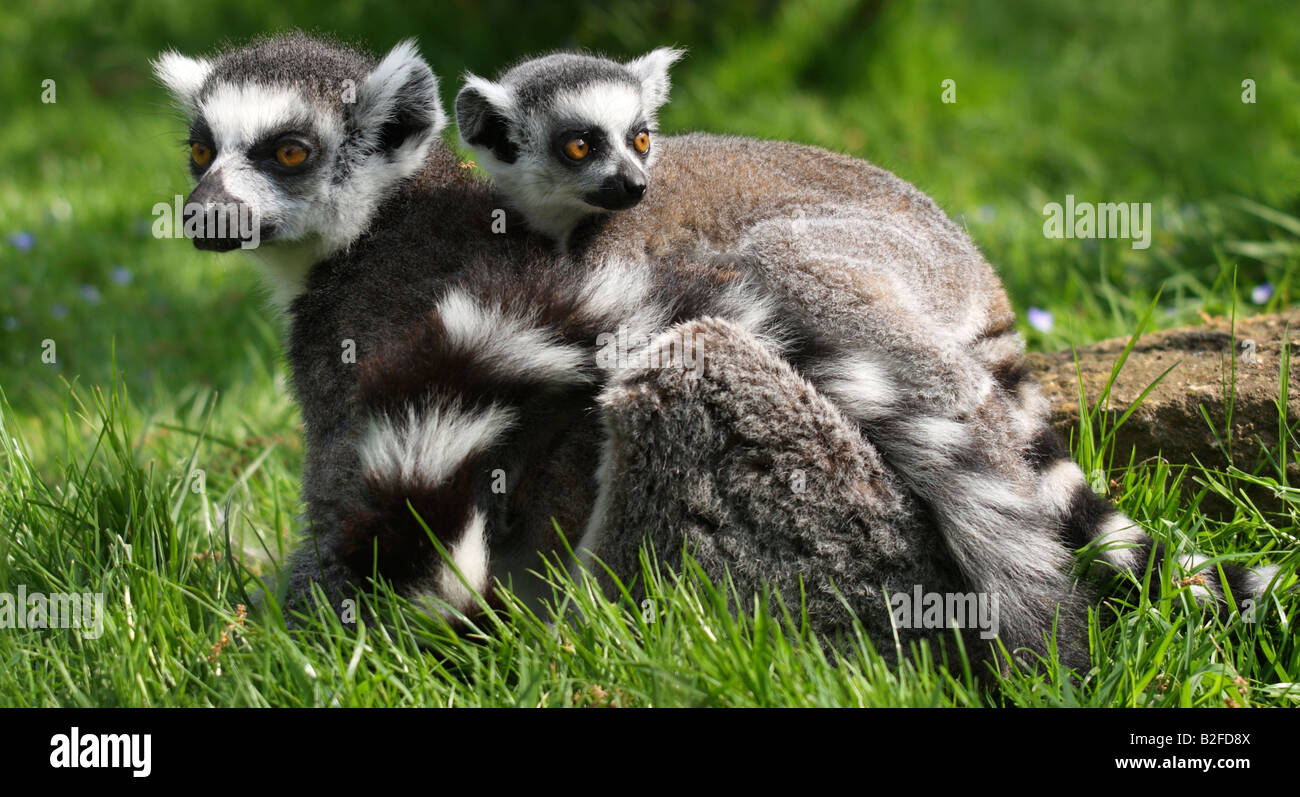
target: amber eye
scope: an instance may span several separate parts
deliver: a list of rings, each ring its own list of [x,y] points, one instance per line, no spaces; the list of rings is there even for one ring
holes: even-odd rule
[[[565,145],[564,150],[565,154],[570,158],[576,161],[584,159],[590,153],[590,148],[587,142],[581,138],[576,138],[571,140]]]
[[[650,134],[646,131],[642,131],[636,135],[633,141],[633,144],[638,153],[644,154],[647,153],[650,147]]]
[[[208,147],[200,143],[191,143],[191,154],[194,163],[199,166],[205,166],[210,162],[212,155],[212,150]]]
[[[287,144],[279,147],[276,151],[276,158],[279,164],[285,167],[295,167],[300,165],[306,160],[308,153],[306,149],[296,144]]]

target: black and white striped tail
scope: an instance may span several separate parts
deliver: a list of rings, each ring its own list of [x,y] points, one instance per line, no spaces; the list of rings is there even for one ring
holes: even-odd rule
[[[1020,336],[1008,326],[976,345],[998,383],[999,392],[1009,404],[1010,431],[1022,442],[1016,443],[1036,479],[1038,500],[1057,527],[1063,543],[1114,570],[1141,581],[1150,562],[1164,562],[1163,550],[1138,523],[1129,518],[1094,490],[1049,422],[1050,408],[1038,385],[1031,379]],[[1174,577],[1180,585],[1189,587],[1198,600],[1222,602],[1227,597],[1216,568],[1206,567],[1207,558],[1192,552],[1181,557],[1178,564],[1185,573]],[[1274,567],[1249,568],[1230,563],[1219,563],[1235,601],[1263,596],[1278,569]]]
[[[987,376],[980,395],[965,397],[961,407],[940,407],[918,402],[908,387],[908,375],[899,373],[889,359],[866,349],[833,351],[805,368],[816,385],[844,411],[861,423],[866,434],[918,496],[928,503],[963,574],[977,590],[1000,596],[1004,643],[1041,650],[1058,604],[1070,608],[1073,593],[1072,551],[1090,545],[1109,564],[1140,579],[1152,552],[1152,540],[1142,528],[1094,493],[1048,423],[1048,404],[1029,377],[1019,336],[1009,324],[973,343],[974,357]],[[1272,569],[1223,568],[1234,596],[1259,596],[1272,576]],[[1206,559],[1193,553],[1180,563],[1193,574],[1186,582],[1204,599],[1223,599],[1217,573],[1203,570]]]
[[[1140,525],[1121,512],[1091,487],[1081,469],[1074,463],[1060,438],[1050,427],[1044,426],[1028,448],[1028,459],[1041,475],[1040,492],[1044,506],[1049,507],[1067,544],[1111,569],[1141,582],[1149,565],[1154,562],[1158,567],[1165,559],[1162,545],[1152,539]],[[1188,587],[1199,601],[1222,603],[1226,600],[1225,587],[1219,573],[1220,568],[1234,602],[1261,598],[1267,591],[1279,568],[1268,566],[1253,568],[1221,561],[1215,568],[1207,566],[1211,560],[1195,552],[1179,557],[1180,575],[1165,574],[1179,585]]]

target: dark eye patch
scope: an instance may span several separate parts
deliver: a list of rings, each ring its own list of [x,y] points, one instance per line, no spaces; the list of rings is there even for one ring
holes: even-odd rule
[[[652,127],[643,118],[632,125],[629,129],[626,135],[625,141],[635,154],[643,159],[647,158],[649,154],[649,150],[642,152],[638,151],[635,146],[635,140],[643,131],[653,138],[657,135],[658,131]]]
[[[192,124],[189,133],[189,142],[194,143],[203,143],[210,146],[214,146],[213,141],[213,136],[211,129],[206,120],[202,118],[198,118]]]
[[[319,141],[316,137],[292,128],[286,128],[271,134],[264,135],[255,141],[247,150],[249,160],[264,169],[285,176],[299,176],[314,169],[319,151]],[[309,160],[301,168],[287,169],[276,160],[276,151],[285,144],[296,144],[306,149],[309,153]]]
[[[569,166],[576,168],[599,159],[602,153],[608,149],[608,137],[601,128],[584,126],[580,123],[570,123],[560,128],[553,138],[553,150],[560,161]],[[574,138],[581,138],[586,142],[591,153],[581,161],[575,162],[564,155],[565,146]]]
[[[209,148],[215,155],[217,151],[211,130],[205,119],[199,118],[192,123],[187,139],[183,143],[187,151],[187,161],[191,174],[196,177],[204,173],[210,165],[211,161],[206,165],[200,166],[194,162],[192,157],[189,157],[189,150],[195,144],[201,144]]]

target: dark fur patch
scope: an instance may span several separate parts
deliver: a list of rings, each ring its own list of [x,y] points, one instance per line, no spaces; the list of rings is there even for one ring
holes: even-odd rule
[[[1218,564],[1222,569],[1226,584],[1223,592],[1226,600],[1227,591],[1231,591],[1234,602],[1238,605],[1239,610],[1243,610],[1242,605],[1245,600],[1254,598],[1254,594],[1247,585],[1248,580],[1256,576],[1249,568],[1232,562],[1222,562]],[[1213,568],[1207,568],[1204,572],[1217,574]]]
[[[1013,395],[1020,385],[1029,378],[1030,370],[1028,362],[1025,358],[1018,356],[1013,359],[1004,360],[996,363],[992,366],[992,376],[1002,391]]]
[[[1013,316],[1008,315],[999,319],[992,321],[989,326],[982,330],[974,339],[973,343],[978,343],[1015,332],[1015,320]]]
[[[295,31],[283,34],[256,38],[246,45],[220,54],[214,59],[212,72],[205,83],[202,96],[218,85],[258,83],[271,86],[290,86],[316,103],[339,109],[345,108],[342,89],[348,79],[359,85],[376,65],[375,59],[368,54],[330,39]]]
[[[1134,578],[1140,585],[1148,569],[1154,568],[1154,574],[1159,574],[1161,570],[1165,555],[1164,546],[1157,543],[1149,537],[1144,537],[1143,541],[1135,548],[1128,550],[1139,571],[1132,574]],[[1158,598],[1161,590],[1160,579],[1153,575],[1149,585],[1148,594],[1152,599]],[[1135,600],[1139,591],[1135,586],[1117,593],[1117,597],[1123,597],[1129,600]]]
[[[377,569],[378,573],[400,585],[430,570],[438,555],[425,530],[412,512],[413,508],[437,540],[445,547],[457,542],[470,520],[473,503],[473,476],[479,469],[472,459],[457,469],[449,481],[435,487],[412,488],[369,474],[365,480],[370,493],[368,505],[343,520],[341,551],[346,562],[358,574],[368,574]]]
[[[393,119],[383,124],[380,129],[378,139],[379,148],[386,152],[392,152],[401,147],[407,139],[429,128],[432,123],[431,119],[412,113],[409,108],[399,108]]]
[[[457,100],[457,115],[463,128],[466,143],[488,149],[503,163],[512,164],[518,159],[518,147],[509,136],[509,122],[503,115],[489,106],[486,99],[471,89],[466,89]]]
[[[1076,549],[1082,548],[1094,540],[1102,523],[1111,515],[1115,513],[1114,507],[1106,500],[1092,491],[1087,485],[1079,485],[1071,497],[1069,507],[1062,521],[1065,543]]]
[[[431,313],[404,338],[378,350],[360,362],[356,398],[361,407],[402,418],[410,406],[421,408],[458,399],[463,410],[495,404],[519,406],[549,387],[541,375],[525,367],[505,372],[487,351],[458,345],[449,340],[441,319]],[[506,288],[501,275],[475,275],[476,279],[462,280],[461,288],[487,305],[503,305],[507,315],[522,316],[529,312],[531,325],[551,332],[556,343],[593,346],[597,334],[609,324],[584,313],[574,291],[538,281]]]
[[[1038,472],[1044,471],[1048,466],[1060,461],[1070,460],[1070,453],[1058,433],[1049,426],[1045,426],[1037,432],[1024,451],[1024,457],[1031,468]]]
[[[403,419],[412,407],[420,411],[432,406],[444,405],[448,399],[459,398],[463,412],[483,407],[495,401],[508,404],[521,398],[517,394],[525,387],[521,383],[496,376],[483,360],[483,353],[452,346],[448,342],[440,319],[431,314],[405,340],[380,350],[360,362],[356,395],[357,403],[369,413],[384,413],[395,419]]]

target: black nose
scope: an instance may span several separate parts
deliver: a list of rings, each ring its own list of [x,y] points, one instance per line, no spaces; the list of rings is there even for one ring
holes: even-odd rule
[[[623,179],[623,191],[632,199],[638,200],[644,196],[647,186],[645,180],[638,178],[625,176]]]
[[[647,183],[644,176],[628,173],[609,175],[602,183],[600,188],[585,195],[584,199],[588,204],[608,210],[625,210],[637,204],[646,193]]]
[[[192,237],[195,248],[212,251],[229,251],[241,247],[246,239],[244,232],[250,221],[257,223],[255,218],[244,216],[250,211],[241,200],[227,191],[219,173],[205,175],[187,199],[183,209],[183,216],[187,225],[187,237]]]

